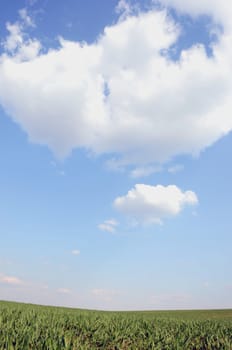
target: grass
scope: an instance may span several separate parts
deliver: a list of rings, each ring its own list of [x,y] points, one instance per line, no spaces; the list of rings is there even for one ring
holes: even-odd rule
[[[182,349],[201,350],[232,350],[232,310],[205,310],[183,311],[154,311],[120,312],[95,311],[52,307],[6,302],[0,302],[0,350],[20,350],[33,349],[38,350],[43,349],[56,350],[60,349],[79,350],[92,350],[96,349],[115,350],[124,350],[128,349],[135,350],[155,349],[160,350],[178,350]]]

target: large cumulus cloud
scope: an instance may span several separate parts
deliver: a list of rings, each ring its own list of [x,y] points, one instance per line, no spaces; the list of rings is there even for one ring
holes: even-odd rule
[[[8,24],[9,35],[5,42],[5,51],[0,58],[0,103],[12,119],[16,121],[27,133],[31,141],[48,146],[53,152],[62,157],[70,153],[73,148],[83,148],[97,154],[116,154],[121,164],[161,163],[181,154],[197,154],[232,130],[232,100],[232,51],[231,47],[232,31],[228,23],[226,11],[221,11],[216,17],[219,1],[214,0],[212,11],[209,1],[197,2],[188,7],[182,0],[164,0],[163,4],[170,5],[196,16],[204,13],[208,14],[224,28],[217,43],[212,44],[212,56],[208,56],[203,45],[197,44],[182,52],[178,61],[172,61],[167,52],[178,40],[181,28],[167,13],[165,9],[159,11],[154,9],[134,15],[129,12],[114,25],[106,27],[101,35],[91,44],[67,41],[61,38],[59,48],[42,52],[40,42],[25,35],[25,23]],[[24,12],[21,21],[28,17]]]

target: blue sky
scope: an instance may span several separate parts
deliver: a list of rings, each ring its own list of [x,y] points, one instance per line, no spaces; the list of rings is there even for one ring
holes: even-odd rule
[[[5,0],[0,3],[0,34],[1,40],[0,73],[0,157],[1,161],[0,184],[0,299],[46,304],[99,309],[157,309],[232,308],[231,243],[231,218],[232,168],[230,162],[232,120],[231,113],[232,74],[231,55],[232,28],[230,21],[231,9],[226,0],[196,0],[193,4],[180,0],[145,1],[103,0],[99,3],[90,1],[32,0],[21,1]]]

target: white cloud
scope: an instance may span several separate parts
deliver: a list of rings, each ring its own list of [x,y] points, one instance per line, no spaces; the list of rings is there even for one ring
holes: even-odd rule
[[[19,15],[24,24],[25,25],[29,27],[35,27],[35,24],[31,17],[30,17],[26,8],[23,8],[19,10]]]
[[[38,40],[25,36],[19,23],[8,25],[9,35],[5,43],[6,53],[0,57],[0,103],[11,117],[26,131],[31,141],[46,145],[60,157],[64,157],[75,148],[83,148],[97,154],[116,154],[120,165],[135,164],[141,167],[147,164],[161,163],[181,154],[197,154],[232,130],[231,108],[232,80],[232,51],[231,46],[232,34],[226,20],[227,13],[231,13],[229,2],[216,0],[209,0],[189,2],[182,0],[163,0],[163,2],[193,14],[208,13],[218,18],[226,29],[225,33],[220,35],[218,43],[212,44],[213,56],[209,58],[203,45],[196,45],[191,48],[181,52],[180,59],[174,62],[169,59],[167,53],[170,47],[177,42],[180,31],[178,24],[164,11],[151,10],[145,14],[141,12],[136,15],[128,15],[114,25],[106,27],[95,43],[90,44],[68,41],[60,38],[60,48],[48,50],[45,54],[40,52],[41,45]],[[28,22],[27,13],[21,13],[21,19]],[[121,7],[127,7],[127,2],[121,1]]]
[[[6,53],[13,62],[18,63],[34,59],[39,53],[41,48],[41,44],[38,40],[29,38],[25,32],[26,28],[31,27],[35,27],[34,23],[30,16],[28,15],[27,11],[24,7],[23,9],[19,10],[20,21],[18,21],[12,24],[10,22],[6,23],[6,27],[8,34],[3,44]],[[7,57],[4,53],[2,56],[3,60],[7,60]],[[1,65],[1,58],[0,63]]]
[[[196,194],[192,191],[183,192],[176,185],[170,185],[166,187],[161,185],[153,186],[142,184],[136,184],[125,196],[117,197],[114,202],[114,207],[121,212],[134,220],[138,223],[149,223],[147,224],[162,223],[163,219],[176,216],[183,210],[185,206],[192,205],[196,205],[198,201]]]
[[[168,172],[172,174],[175,174],[183,170],[184,168],[184,166],[180,164],[176,164],[176,165],[171,166],[168,168]]]
[[[123,21],[124,20],[130,15],[131,15],[135,14],[139,12],[139,8],[138,4],[135,3],[133,4],[130,2],[126,0],[119,0],[117,5],[115,9],[116,13],[120,15],[119,20],[119,21]]]
[[[187,13],[194,16],[198,16],[204,14],[213,17],[216,22],[223,24],[226,29],[232,29],[231,24],[231,19],[232,11],[231,2],[227,0],[197,0],[193,1],[179,0],[159,0],[160,3],[166,5],[173,7],[177,10],[182,13]],[[153,2],[157,2],[156,0]]]
[[[130,176],[133,178],[147,177],[148,176],[154,173],[160,172],[162,171],[162,167],[160,166],[144,166],[142,167],[138,167],[134,169],[130,172]]]
[[[110,220],[106,220],[102,223],[98,225],[98,228],[103,231],[109,232],[110,233],[114,233],[119,223],[114,219],[108,219]]]
[[[127,14],[125,15],[131,14],[131,6],[128,1],[124,0],[119,0],[119,1],[116,7],[116,13],[123,14]]]
[[[19,286],[17,285],[22,285],[23,283],[23,281],[17,277],[13,276],[5,275],[0,273],[0,284],[12,285]]]
[[[74,249],[76,250],[72,250],[71,253],[73,255],[77,255],[75,256],[80,255],[80,250]]]
[[[9,33],[4,43],[4,49],[10,52],[14,51],[17,47],[23,43],[23,39],[20,26],[18,25],[20,24],[13,24],[7,23],[6,26],[6,28]]]

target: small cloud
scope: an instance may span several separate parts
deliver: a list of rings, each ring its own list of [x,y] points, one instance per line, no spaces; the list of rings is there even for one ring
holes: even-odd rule
[[[118,224],[118,222],[114,219],[108,219],[110,220],[106,220],[105,223],[112,226],[117,226]]]
[[[74,249],[76,250],[72,250],[71,253],[71,254],[76,256],[79,255],[80,255],[80,250]]]
[[[20,18],[23,22],[25,26],[30,27],[35,27],[35,24],[31,17],[29,16],[26,8],[23,8],[19,10],[19,14]]]
[[[112,233],[114,233],[116,228],[119,224],[115,219],[108,219],[110,220],[105,220],[103,223],[98,225],[98,227],[100,230]]]
[[[185,206],[194,205],[198,204],[198,199],[196,194],[192,191],[188,191],[184,192],[175,185],[164,186],[160,185],[154,186],[143,184],[136,184],[135,187],[128,191],[126,195],[116,198],[113,204],[116,209],[126,215],[131,219],[138,223],[147,224],[162,224],[163,219],[176,216],[183,210]]]
[[[174,165],[168,168],[168,172],[172,174],[175,174],[183,170],[184,168],[184,166],[180,164],[175,164],[177,165]]]
[[[9,23],[6,24],[6,28],[9,34],[8,35],[6,38],[5,42],[3,44],[6,51],[12,53],[23,43],[23,38],[21,28],[20,26],[17,22],[13,24]]]
[[[58,288],[57,291],[58,293],[65,294],[71,294],[71,290],[66,288]]]
[[[134,169],[130,172],[130,177],[135,178],[146,177],[154,173],[156,173],[161,172],[163,168],[160,166],[148,166],[144,167],[138,167]]]
[[[115,9],[116,14],[120,15],[119,20],[123,21],[124,20],[129,16],[135,14],[139,12],[139,8],[138,4],[131,4],[129,1],[125,0],[119,0],[117,5]]]
[[[13,276],[3,275],[5,274],[0,274],[0,284],[13,285],[22,285],[23,283],[23,281],[17,277]]]
[[[119,1],[115,9],[116,13],[119,14],[129,15],[130,14],[132,9],[131,6],[128,1],[124,0],[119,0]]]
[[[16,57],[20,61],[31,60],[35,58],[39,53],[41,49],[41,43],[35,39],[29,38],[25,31],[29,27],[35,27],[34,21],[32,19],[28,14],[26,9],[24,8],[19,10],[19,20],[12,24],[13,23],[6,22],[6,27],[8,34],[3,44],[3,45],[8,57],[9,55],[15,59]]]

